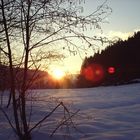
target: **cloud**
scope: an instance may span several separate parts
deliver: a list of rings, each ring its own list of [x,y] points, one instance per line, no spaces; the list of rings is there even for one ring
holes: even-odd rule
[[[109,34],[108,32],[107,36],[112,39],[115,38],[121,38],[123,40],[127,40],[129,36],[130,37],[134,35],[134,32],[136,32],[140,31],[140,29],[135,29],[135,30],[131,32],[127,32],[115,31],[109,31]]]
[[[131,32],[128,32],[124,33],[120,31],[111,31],[108,33],[108,37],[111,38],[121,38],[123,40],[127,40],[128,38],[129,37],[133,35],[135,33]]]
[[[139,29],[135,29],[134,32],[136,32],[140,31],[140,27]]]

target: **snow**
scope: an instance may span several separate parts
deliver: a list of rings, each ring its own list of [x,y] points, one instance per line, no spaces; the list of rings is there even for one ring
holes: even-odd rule
[[[62,89],[36,90],[32,91],[32,95],[37,101],[33,102],[32,107],[33,105],[32,125],[36,123],[36,121],[40,120],[46,113],[50,111],[52,107],[56,105],[58,101],[63,101],[66,105],[71,111],[75,111],[80,108],[80,111],[73,119],[75,125],[77,126],[75,130],[72,126],[69,130],[69,134],[64,131],[68,130],[64,127],[58,130],[54,136],[50,138],[50,133],[54,130],[61,118],[62,112],[61,108],[56,112],[42,124],[40,128],[36,129],[32,134],[33,140],[76,140],[140,140],[140,84],[132,84],[128,85],[116,86],[100,87],[80,89]],[[16,139],[9,125],[8,125],[1,112],[0,113],[0,140],[14,140]],[[53,100],[53,104],[51,103]]]

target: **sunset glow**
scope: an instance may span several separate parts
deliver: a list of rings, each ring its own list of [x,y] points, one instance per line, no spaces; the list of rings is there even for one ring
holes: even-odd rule
[[[63,71],[60,69],[54,69],[52,74],[55,79],[62,79],[63,78],[65,74],[64,71]]]

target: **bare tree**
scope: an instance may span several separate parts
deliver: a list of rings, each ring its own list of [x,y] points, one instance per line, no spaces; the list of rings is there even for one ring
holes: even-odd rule
[[[48,115],[43,118],[33,126],[29,126],[30,120],[27,114],[27,100],[26,100],[30,83],[27,79],[28,79],[28,69],[31,68],[39,69],[43,63],[42,61],[51,59],[58,59],[64,56],[57,50],[67,50],[74,55],[81,52],[82,51],[86,52],[90,48],[94,49],[96,45],[96,41],[102,43],[106,43],[108,39],[95,36],[89,36],[84,32],[87,28],[92,29],[101,29],[100,22],[101,24],[109,13],[110,15],[111,9],[107,6],[106,1],[101,5],[94,11],[89,15],[83,15],[83,7],[79,5],[85,2],[83,0],[0,0],[0,30],[1,38],[3,45],[0,49],[7,58],[9,62],[10,82],[10,90],[8,106],[10,105],[12,98],[12,108],[14,115],[14,123],[11,122],[7,115],[1,107],[1,109],[15,133],[16,133],[20,140],[31,140],[31,132],[37,127],[45,120],[53,114],[60,106],[64,108],[68,115],[61,123],[53,132],[53,133],[62,125],[71,119],[77,112],[71,114],[62,101],[56,105]],[[19,67],[23,68],[23,73],[21,82],[18,93],[16,91],[16,76],[14,72],[14,67]],[[82,46],[77,43],[75,43],[81,41],[84,45]]]

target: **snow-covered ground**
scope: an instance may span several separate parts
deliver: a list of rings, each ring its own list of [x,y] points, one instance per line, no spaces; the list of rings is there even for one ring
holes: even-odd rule
[[[49,135],[56,127],[61,118],[61,113],[63,112],[61,109],[54,113],[52,117],[47,119],[40,128],[36,129],[33,133],[33,140],[61,140],[65,139],[72,140],[140,140],[140,84],[129,84],[131,85],[101,87],[82,89],[65,89],[43,90],[34,90],[33,96],[36,100],[41,98],[41,100],[33,102],[32,107],[33,105],[32,120],[32,126],[38,120],[40,120],[42,116],[47,114],[47,112],[51,109],[54,104],[50,102],[54,101],[56,105],[58,101],[63,101],[70,110],[73,111],[80,109],[80,111],[73,119],[76,129],[73,127],[70,128],[64,127],[56,131],[56,135],[53,137],[49,137]],[[10,127],[0,112],[0,140],[11,140],[15,139],[12,131]],[[69,133],[65,133],[66,129]]]

